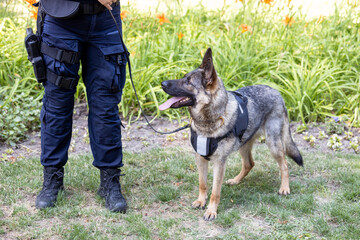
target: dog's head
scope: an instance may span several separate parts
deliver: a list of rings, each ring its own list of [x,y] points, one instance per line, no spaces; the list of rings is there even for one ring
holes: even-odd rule
[[[202,63],[200,67],[191,72],[187,73],[183,78],[175,80],[171,80],[163,81],[161,85],[165,92],[173,97],[158,107],[163,110],[170,108],[178,108],[188,106],[192,107],[196,105],[201,103],[203,105],[209,104],[213,95],[219,87],[219,83],[220,81],[217,76],[213,63],[212,54],[211,48],[208,48],[204,56]]]

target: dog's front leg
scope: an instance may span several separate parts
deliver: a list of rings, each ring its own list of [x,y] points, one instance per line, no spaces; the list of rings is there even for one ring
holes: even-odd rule
[[[212,192],[209,204],[207,209],[204,215],[204,220],[209,221],[210,221],[216,218],[217,214],[217,210],[220,200],[220,196],[222,184],[224,178],[225,170],[225,161],[221,160],[222,159],[218,159],[214,161],[213,172],[213,185]]]
[[[204,210],[205,206],[207,197],[207,183],[208,167],[208,163],[209,161],[198,155],[196,158],[196,162],[198,170],[199,180],[199,195],[197,200],[192,203],[192,207],[197,208],[203,208]]]

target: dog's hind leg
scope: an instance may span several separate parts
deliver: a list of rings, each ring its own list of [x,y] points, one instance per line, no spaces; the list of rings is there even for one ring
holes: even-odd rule
[[[279,151],[276,153],[272,153],[272,154],[277,161],[280,168],[281,176],[281,185],[278,193],[281,195],[286,195],[290,194],[289,180],[289,176],[287,162],[285,155],[283,151]]]
[[[199,195],[197,200],[192,203],[192,207],[197,208],[203,208],[204,210],[205,206],[207,197],[207,181],[208,169],[208,165],[209,161],[200,156],[197,156],[196,158],[196,162],[198,170],[199,180]]]
[[[287,161],[285,157],[286,150],[284,144],[285,144],[283,140],[281,132],[282,132],[281,128],[283,123],[275,120],[271,121],[268,120],[267,125],[265,130],[266,138],[266,142],[272,155],[277,161],[280,168],[281,178],[281,185],[278,193],[281,195],[286,195],[290,194],[289,179],[289,175],[288,170]]]
[[[256,138],[249,140],[244,146],[241,147],[239,151],[242,159],[242,167],[241,171],[235,178],[227,180],[226,183],[226,184],[233,185],[238,184],[250,171],[254,166],[255,164],[253,160],[252,154],[251,151]]]
[[[225,172],[225,160],[220,159],[216,159],[215,161],[214,159],[213,172],[213,183],[211,196],[209,204],[205,213],[203,217],[205,221],[210,221],[216,218],[217,214],[217,209],[220,202],[220,194]]]

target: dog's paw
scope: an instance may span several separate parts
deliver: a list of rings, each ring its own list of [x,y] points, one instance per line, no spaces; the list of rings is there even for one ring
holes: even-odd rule
[[[289,195],[290,193],[290,188],[286,187],[288,188],[283,188],[281,187],[278,192],[279,195]]]
[[[217,216],[217,214],[218,213],[207,210],[204,215],[203,218],[205,221],[210,221],[214,220]]]
[[[203,201],[201,200],[197,200],[193,202],[192,205],[193,208],[200,208],[204,209],[205,207],[206,202],[205,200]]]
[[[230,179],[226,181],[226,184],[231,185],[235,185],[239,183],[239,182],[234,179]]]

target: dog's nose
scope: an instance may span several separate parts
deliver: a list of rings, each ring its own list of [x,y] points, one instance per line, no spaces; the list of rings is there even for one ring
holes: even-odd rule
[[[170,86],[170,82],[168,81],[163,81],[161,84],[162,88],[165,89],[169,87]]]

